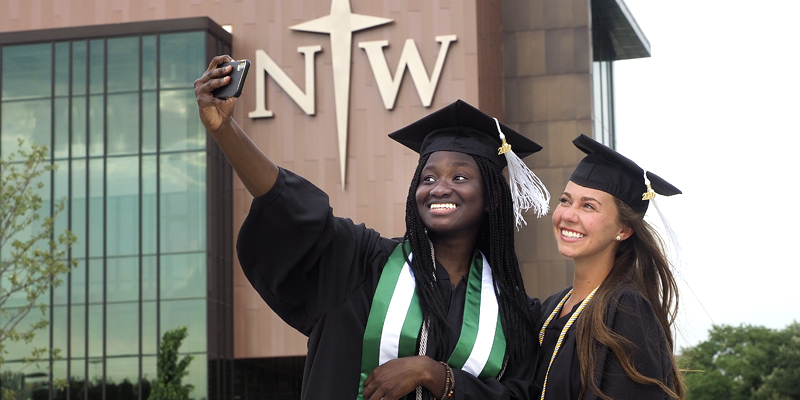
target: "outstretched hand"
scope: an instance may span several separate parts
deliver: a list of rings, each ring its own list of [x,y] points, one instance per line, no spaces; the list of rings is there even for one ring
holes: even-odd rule
[[[412,392],[419,386],[424,386],[434,393],[443,392],[444,386],[445,371],[440,363],[426,356],[415,356],[391,360],[377,367],[364,381],[363,396],[365,400],[393,400],[398,399]]]
[[[218,68],[222,63],[233,61],[231,57],[227,55],[221,55],[213,58],[204,74],[194,82],[195,93],[198,105],[200,117],[202,122],[208,131],[212,134],[219,130],[221,126],[228,124],[231,120],[235,104],[235,99],[231,98],[225,99],[220,99],[213,96],[212,91],[229,83],[232,67]]]

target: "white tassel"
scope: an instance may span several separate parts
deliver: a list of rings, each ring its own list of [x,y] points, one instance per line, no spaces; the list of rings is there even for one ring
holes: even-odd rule
[[[502,145],[499,149],[498,154],[505,154],[506,159],[508,166],[509,184],[514,206],[515,222],[517,229],[523,224],[528,225],[521,214],[531,208],[536,212],[537,218],[546,215],[549,211],[549,207],[550,195],[543,183],[511,149],[499,125],[499,121],[495,118],[496,123]]]
[[[643,199],[649,199],[653,205],[661,221],[665,231],[667,244],[669,248],[670,264],[674,273],[680,277],[683,269],[683,261],[682,248],[679,243],[678,236],[666,217],[661,211],[655,198],[655,192],[652,190],[650,181],[647,177],[647,171],[644,169],[644,178],[648,191],[643,195]]]

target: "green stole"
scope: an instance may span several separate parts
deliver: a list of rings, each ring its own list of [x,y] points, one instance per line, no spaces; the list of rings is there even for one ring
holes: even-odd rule
[[[423,320],[415,285],[414,275],[404,258],[403,245],[410,252],[410,245],[405,242],[396,247],[385,265],[374,295],[363,339],[361,374],[357,400],[363,400],[362,391],[364,381],[376,367],[392,359],[417,355],[417,343]],[[461,369],[481,379],[497,376],[502,369],[506,347],[490,266],[481,252],[476,250],[467,281],[467,288],[461,333],[453,352],[447,362],[451,367]]]

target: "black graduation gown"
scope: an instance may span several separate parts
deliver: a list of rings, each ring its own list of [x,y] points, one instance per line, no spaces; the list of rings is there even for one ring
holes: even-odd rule
[[[267,304],[286,322],[309,338],[302,390],[302,399],[354,399],[361,390],[359,386],[363,336],[374,292],[387,259],[399,243],[397,239],[384,238],[362,224],[356,225],[349,219],[334,217],[327,195],[308,181],[282,168],[277,183],[267,194],[255,199],[239,233],[237,244],[238,256],[245,275]],[[453,368],[456,384],[455,399],[490,399],[529,398],[533,390],[532,375],[535,366],[532,362],[519,367],[507,369],[500,382],[493,378],[480,380],[465,372]],[[466,288],[464,280],[453,289],[445,269],[438,264],[436,272],[441,289],[449,292],[448,321],[454,330],[448,355],[456,343],[461,326]],[[538,316],[540,303],[531,299],[531,312]],[[436,354],[435,342],[429,341],[427,355]]]
[[[672,388],[670,352],[664,332],[654,314],[652,305],[630,284],[621,287],[616,291],[608,307],[608,312],[604,323],[614,331],[632,342],[634,348],[632,358],[635,367],[643,375],[661,380]],[[614,399],[670,399],[667,395],[656,386],[639,384],[631,380],[624,371],[618,359],[606,346],[598,345],[599,355],[595,369],[595,378],[601,391]],[[574,323],[567,333],[560,349],[550,369],[545,396],[545,400],[561,400],[578,399],[581,387],[580,366],[576,346],[576,331]],[[553,319],[545,330],[545,336],[540,350],[538,368],[536,372],[536,385],[541,388],[557,339],[566,323],[578,306],[576,305],[567,316]],[[542,325],[571,287],[551,296],[543,302],[539,325]],[[599,398],[593,393],[588,393],[584,399],[593,400]]]

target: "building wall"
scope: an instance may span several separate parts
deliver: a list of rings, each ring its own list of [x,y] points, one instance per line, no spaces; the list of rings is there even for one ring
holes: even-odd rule
[[[581,133],[592,136],[592,52],[590,0],[503,0],[503,49],[506,122],[543,146],[544,150],[525,159],[551,192],[551,209],[558,204],[558,199],[571,173],[583,156],[570,142]],[[555,241],[550,214],[537,220],[533,216],[527,217],[528,227],[520,230],[516,238],[518,255],[529,294],[542,299],[572,283],[573,262],[559,254]]]

